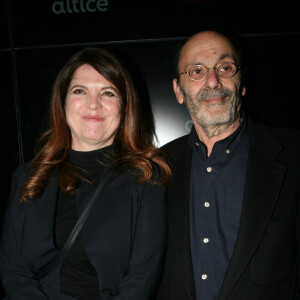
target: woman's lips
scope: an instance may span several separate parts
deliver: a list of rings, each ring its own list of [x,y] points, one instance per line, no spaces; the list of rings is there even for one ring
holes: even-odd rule
[[[98,116],[86,115],[88,116],[84,116],[83,119],[87,121],[98,122],[104,121],[103,120],[103,118]]]

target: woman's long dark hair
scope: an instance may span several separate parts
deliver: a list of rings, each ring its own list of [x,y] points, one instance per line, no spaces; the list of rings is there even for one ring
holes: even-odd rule
[[[90,65],[117,88],[122,100],[122,122],[123,126],[119,130],[116,137],[119,146],[119,150],[113,162],[114,166],[119,166],[125,163],[134,169],[138,168],[140,172],[139,182],[144,182],[150,180],[153,176],[153,166],[156,165],[160,168],[161,177],[153,183],[156,184],[166,184],[169,180],[171,176],[171,172],[166,160],[165,153],[160,149],[155,148],[153,144],[153,138],[146,129],[142,116],[139,100],[131,78],[127,70],[117,57],[110,52],[106,50],[98,48],[85,48],[72,56],[59,73],[54,83],[52,90],[50,121],[50,128],[40,138],[37,144],[36,154],[30,164],[29,169],[30,170],[28,178],[22,188],[20,197],[22,201],[26,202],[31,198],[37,198],[41,196],[51,175],[57,169],[59,173],[59,185],[62,190],[67,193],[73,193],[77,187],[78,181],[78,176],[76,176],[76,171],[67,161],[67,154],[71,146],[72,139],[70,130],[67,124],[64,108],[68,89],[74,73],[79,67],[85,64]]]

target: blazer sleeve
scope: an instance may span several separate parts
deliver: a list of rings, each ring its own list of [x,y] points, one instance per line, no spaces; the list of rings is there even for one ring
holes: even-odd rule
[[[166,243],[167,226],[166,215],[166,192],[165,187],[153,185],[149,183],[142,185],[138,185],[137,195],[133,196],[139,198],[134,201],[138,205],[137,212],[137,216],[133,243],[130,261],[127,275],[123,278],[118,287],[118,295],[106,299],[121,300],[127,299],[134,300],[145,300],[152,299],[156,293],[160,281],[163,266]]]
[[[34,275],[30,270],[30,266],[23,260],[19,249],[19,245],[21,241],[17,241],[15,231],[15,221],[13,216],[15,216],[18,210],[22,209],[22,204],[19,199],[19,190],[25,178],[23,168],[19,167],[14,173],[12,177],[10,196],[4,219],[0,243],[0,277],[5,293],[6,298],[10,300],[31,300],[40,299],[38,300],[48,299],[45,295],[39,288],[38,280],[34,279]]]

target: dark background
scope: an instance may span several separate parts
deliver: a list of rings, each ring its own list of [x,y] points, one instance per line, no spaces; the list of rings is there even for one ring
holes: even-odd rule
[[[0,221],[2,220],[5,206],[8,198],[11,175],[13,171],[19,164],[32,158],[35,140],[47,125],[47,116],[51,85],[60,68],[75,51],[87,46],[94,46],[106,48],[116,53],[128,66],[143,100],[146,120],[155,125],[159,146],[177,137],[187,133],[190,127],[190,119],[184,107],[177,104],[172,88],[173,59],[176,48],[185,38],[198,31],[209,28],[221,29],[238,36],[243,50],[247,93],[244,104],[246,111],[254,118],[270,125],[300,129],[298,106],[299,68],[300,38],[299,17],[297,16],[296,1],[292,3],[285,1],[261,5],[263,1],[256,3],[252,1],[181,1],[177,0],[157,1],[96,0],[64,0],[60,1],[48,0],[8,0],[0,2],[0,54],[2,91],[0,124],[2,129],[1,142],[2,153],[1,158],[1,210]],[[53,4],[56,9],[64,7],[67,13],[55,14],[52,9]],[[99,11],[96,3],[106,5],[107,11]],[[86,10],[89,3],[91,11]]]

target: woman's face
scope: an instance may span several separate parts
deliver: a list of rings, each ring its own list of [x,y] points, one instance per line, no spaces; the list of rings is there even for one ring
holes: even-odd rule
[[[66,120],[71,132],[72,140],[72,149],[79,151],[92,151],[112,144],[120,126],[121,118],[121,98],[117,89],[112,83],[108,81],[91,66],[86,64],[79,67],[75,72],[69,86],[67,94],[65,106]]]

